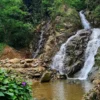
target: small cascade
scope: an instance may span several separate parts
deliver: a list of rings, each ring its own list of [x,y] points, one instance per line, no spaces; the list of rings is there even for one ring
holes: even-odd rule
[[[85,61],[84,65],[82,69],[79,73],[78,76],[79,76],[78,79],[83,80],[87,79],[88,75],[88,74],[92,68],[95,62],[95,56],[97,53],[97,51],[100,46],[100,29],[93,29],[92,34],[90,38],[90,41],[88,43],[85,54]]]
[[[33,54],[33,58],[36,58],[37,57],[39,53],[41,48],[42,48],[42,45],[44,40],[43,35],[44,37],[44,31],[42,30],[41,32],[40,39],[38,43],[38,47],[34,55]]]
[[[85,28],[83,29],[91,29],[90,23],[88,21],[83,13],[83,11],[80,11],[79,13],[83,27]]]
[[[59,71],[59,72],[62,76],[64,73],[64,61],[66,53],[66,43],[62,44],[62,45],[60,49],[54,57],[52,61],[53,61],[51,65],[51,68],[56,70]]]
[[[50,21],[46,22],[48,23],[45,22],[42,27],[39,41],[37,47],[37,49],[35,53],[33,53],[33,58],[36,58],[39,54],[41,50],[42,46],[43,47],[45,39],[44,37],[48,31],[50,27]],[[46,24],[45,25],[45,23],[46,23]]]

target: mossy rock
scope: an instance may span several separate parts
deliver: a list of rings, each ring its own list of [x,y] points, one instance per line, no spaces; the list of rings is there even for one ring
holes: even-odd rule
[[[42,76],[40,80],[41,83],[45,82],[49,82],[51,79],[51,72],[46,71]]]

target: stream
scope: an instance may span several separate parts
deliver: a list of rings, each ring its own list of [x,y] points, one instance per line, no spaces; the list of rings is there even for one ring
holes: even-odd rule
[[[82,100],[83,95],[86,93],[93,87],[91,83],[87,81],[80,82],[82,83],[80,84],[69,84],[68,85],[67,80],[60,80],[56,81],[47,83],[41,83],[43,84],[39,83],[33,83],[33,96],[35,99],[33,100]]]

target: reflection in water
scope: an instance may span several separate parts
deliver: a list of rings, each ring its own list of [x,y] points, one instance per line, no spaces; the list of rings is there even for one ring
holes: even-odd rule
[[[53,96],[52,100],[66,100],[65,95],[64,84],[65,83],[61,81],[59,82],[55,82],[55,84],[52,83],[53,89],[52,87]]]
[[[93,86],[93,84],[92,84],[88,81],[82,81],[82,85],[81,85],[83,89],[83,92],[84,90],[86,94]]]
[[[67,84],[66,80],[61,81],[63,80],[59,81],[57,81],[49,83],[41,83],[43,84],[39,83],[34,85],[33,83],[33,96],[38,99],[35,100],[81,100],[83,95],[84,95],[84,93],[88,92],[89,88],[90,90],[91,88],[92,87],[90,83],[86,81],[80,82],[83,84]]]

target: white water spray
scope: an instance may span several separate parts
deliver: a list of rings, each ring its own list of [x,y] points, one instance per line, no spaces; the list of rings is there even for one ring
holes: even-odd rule
[[[68,39],[64,44],[62,44],[60,49],[53,58],[52,63],[51,65],[50,65],[52,69],[56,69],[58,72],[59,70],[59,72],[61,75],[64,74],[64,69],[65,71],[64,66],[64,62],[66,54],[66,52],[67,44],[74,38],[78,36],[80,32],[76,32],[78,33],[74,35],[69,38]],[[90,29],[90,27],[89,23],[86,19],[83,13],[82,12],[81,10],[80,13],[79,13],[82,21],[83,23],[84,28],[86,29]],[[87,24],[88,24],[88,25],[87,26]]]
[[[88,21],[83,13],[83,11],[80,11],[79,13],[83,27],[85,28],[83,29],[91,29],[90,23]]]
[[[85,53],[85,61],[84,65],[82,69],[78,74],[78,78],[74,78],[77,79],[82,80],[86,80],[88,76],[88,74],[92,68],[95,62],[95,56],[97,53],[97,51],[100,46],[100,29],[94,29],[93,28],[92,33],[90,37],[90,40],[87,45],[87,47]],[[63,44],[62,45],[60,49],[55,56],[54,55],[53,61],[51,65],[51,68],[54,69],[55,69],[61,73],[59,74],[64,74],[64,63],[66,52],[67,44],[74,38],[78,36],[81,32],[78,31],[77,34],[72,36]],[[86,30],[89,29],[90,31],[91,27],[90,24],[87,20],[84,14],[83,15],[83,11],[80,11],[80,16],[82,23],[82,24],[85,30],[86,28]]]
[[[81,34],[82,34],[81,31],[82,30],[79,31],[74,35],[69,38],[68,39],[64,44],[62,44],[60,49],[55,56],[54,56],[52,61],[53,61],[51,65],[50,65],[52,69],[56,69],[58,71],[60,71],[58,72],[62,75],[65,74],[64,71],[65,73],[64,62],[66,54],[67,45],[69,44],[72,39],[73,41],[73,39]]]
[[[85,53],[85,62],[83,67],[81,71],[80,70],[78,77],[79,75],[78,79],[83,80],[87,79],[88,75],[88,74],[92,68],[95,62],[95,56],[97,53],[97,51],[100,46],[100,29],[93,29],[92,36],[91,34],[90,41],[88,43]]]
[[[78,75],[78,79],[82,80],[86,80],[88,76],[88,74],[91,70],[93,66],[95,63],[95,56],[97,53],[97,51],[100,46],[100,29],[94,29],[93,28],[92,33],[90,37],[90,40],[87,45],[87,47],[85,53],[85,62],[83,67],[79,73]],[[80,11],[80,16],[82,23],[82,24],[84,27],[84,29],[90,29],[91,27],[90,28],[90,23],[86,20],[85,15],[84,16],[83,11]]]

